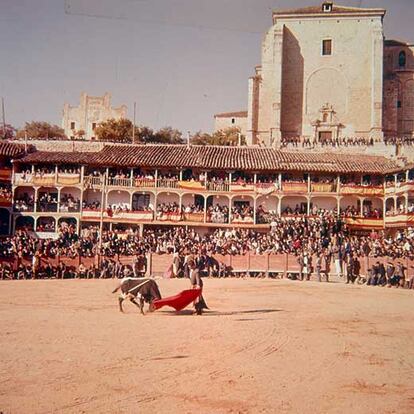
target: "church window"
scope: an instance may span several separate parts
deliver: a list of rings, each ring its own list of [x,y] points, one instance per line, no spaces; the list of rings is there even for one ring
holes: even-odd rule
[[[397,108],[401,108],[402,107],[401,100],[398,100],[397,103]]]
[[[96,123],[92,123],[92,130],[95,130],[96,126]]]
[[[71,122],[70,125],[70,129],[73,130],[75,129],[75,122]]]
[[[399,58],[398,63],[399,61],[399,67],[401,68],[406,66],[406,55],[405,51],[401,51],[399,54]]]
[[[322,4],[322,8],[323,12],[331,12],[332,10],[332,2],[325,2]]]
[[[232,118],[231,121],[232,124],[235,124],[235,118]]]
[[[322,55],[324,56],[328,56],[332,54],[332,40],[330,39],[326,39],[322,41]]]

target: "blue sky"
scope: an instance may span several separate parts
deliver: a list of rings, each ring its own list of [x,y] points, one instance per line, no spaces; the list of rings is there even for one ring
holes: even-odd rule
[[[60,124],[63,103],[78,104],[81,90],[93,95],[102,95],[106,90],[112,93],[114,105],[127,104],[128,114],[132,119],[133,101],[137,102],[137,122],[155,128],[169,125],[184,131],[212,131],[214,113],[247,109],[247,80],[254,72],[254,66],[260,63],[260,46],[264,32],[271,26],[271,9],[298,7],[319,4],[321,1],[275,0],[0,0],[0,94],[5,100],[7,122],[19,128],[25,121],[40,120]],[[342,5],[386,8],[385,37],[414,42],[414,0],[343,0],[335,2]]]

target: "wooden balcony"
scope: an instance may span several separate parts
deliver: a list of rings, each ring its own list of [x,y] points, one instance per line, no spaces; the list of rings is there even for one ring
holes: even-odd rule
[[[414,226],[414,213],[399,213],[401,214],[396,214],[390,215],[385,217],[385,226],[388,227],[398,227],[396,228],[405,227],[409,227]]]
[[[2,167],[1,169],[0,167],[0,181],[11,181],[12,175],[12,171],[10,168],[6,168]]]
[[[383,186],[366,186],[346,184],[342,184],[340,188],[340,194],[343,195],[369,196],[383,196],[384,194],[384,190]]]
[[[15,172],[14,179],[14,185],[18,185],[22,186],[27,185],[32,185],[33,183],[33,176],[32,174],[16,173]]]
[[[308,184],[304,182],[283,182],[282,185],[282,189],[284,193],[289,193],[300,194],[307,193],[308,191]]]
[[[101,188],[103,185],[104,181],[104,177],[102,176],[86,176],[88,177],[84,177],[84,181],[83,184],[85,188],[85,189],[92,188]]]
[[[144,188],[155,188],[156,186],[156,181],[155,179],[141,178],[137,178],[133,181],[135,187]]]
[[[374,218],[354,217],[346,217],[343,219],[346,224],[352,228],[356,228],[368,230],[371,229],[377,229],[384,228],[384,219],[382,218]]]
[[[158,179],[156,184],[157,188],[172,189],[178,189],[179,187],[179,181],[175,179],[168,179],[160,178],[162,179]]]
[[[57,184],[68,186],[73,185],[79,185],[81,182],[81,178],[80,174],[73,174],[59,173],[57,179]]]
[[[132,179],[130,178],[119,178],[109,177],[107,181],[107,185],[108,187],[123,188],[128,188],[132,187]]]
[[[314,193],[335,193],[336,191],[336,184],[330,183],[311,183],[311,192]]]
[[[12,208],[12,198],[10,197],[0,196],[0,207]]]
[[[200,223],[204,223],[204,212],[200,212],[196,213],[184,213],[183,216],[183,221],[186,222]]]
[[[414,182],[404,182],[402,183],[398,183],[396,189],[395,187],[395,191],[396,193],[413,192],[414,190]]]
[[[134,223],[135,222],[150,222],[154,220],[154,215],[152,211],[130,211],[126,212],[122,211],[117,213],[113,212],[109,212],[105,210],[103,213],[103,220],[108,221],[115,220],[113,221],[121,220],[121,221]],[[94,210],[84,209],[81,215],[82,219],[87,220],[99,221],[101,217],[101,210]]]
[[[205,191],[206,189],[206,187],[205,182],[195,181],[179,181],[178,184],[178,188],[187,190],[196,191]]]
[[[51,173],[49,174],[34,174],[32,180],[32,184],[35,186],[55,186],[56,184],[56,175],[55,173]]]

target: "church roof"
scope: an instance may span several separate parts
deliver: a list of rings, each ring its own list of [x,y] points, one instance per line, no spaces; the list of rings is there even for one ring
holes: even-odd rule
[[[389,39],[384,41],[384,45],[387,46],[391,47],[396,46],[396,47],[407,46],[409,47],[412,46],[412,45],[406,42],[398,40],[393,39]]]
[[[332,8],[330,12],[323,11],[322,4],[317,6],[312,6],[294,9],[276,10],[273,11],[273,16],[277,17],[289,15],[313,15],[318,14],[323,15],[342,14],[346,15],[351,14],[375,14],[384,15],[386,11],[380,8],[363,8],[343,6],[332,4]],[[332,3],[331,1],[326,3]]]
[[[401,169],[396,162],[385,157],[348,154],[297,152],[282,151],[266,147],[249,147],[165,145],[108,145],[98,152],[44,152],[40,151],[30,154],[15,162],[24,163],[78,164],[105,167],[131,167],[180,169],[181,168],[194,168],[210,170],[223,170],[309,172],[382,174]]]
[[[215,118],[240,117],[247,117],[248,113],[248,111],[238,111],[236,112],[230,112],[215,114],[214,116]]]

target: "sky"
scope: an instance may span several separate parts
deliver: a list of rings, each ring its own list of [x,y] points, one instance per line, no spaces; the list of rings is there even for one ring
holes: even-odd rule
[[[157,129],[168,125],[185,132],[213,131],[215,113],[247,109],[247,83],[260,59],[261,42],[264,34],[271,26],[271,10],[320,4],[321,0],[67,0],[0,0],[0,96],[4,97],[6,122],[18,128],[28,121],[46,121],[60,125],[64,102],[78,106],[81,90],[96,97],[111,92],[113,106],[127,105],[129,118],[133,118],[133,102],[137,103],[136,123]],[[336,4],[367,7],[382,7],[387,9],[384,27],[386,37],[414,43],[414,0],[337,0]]]

